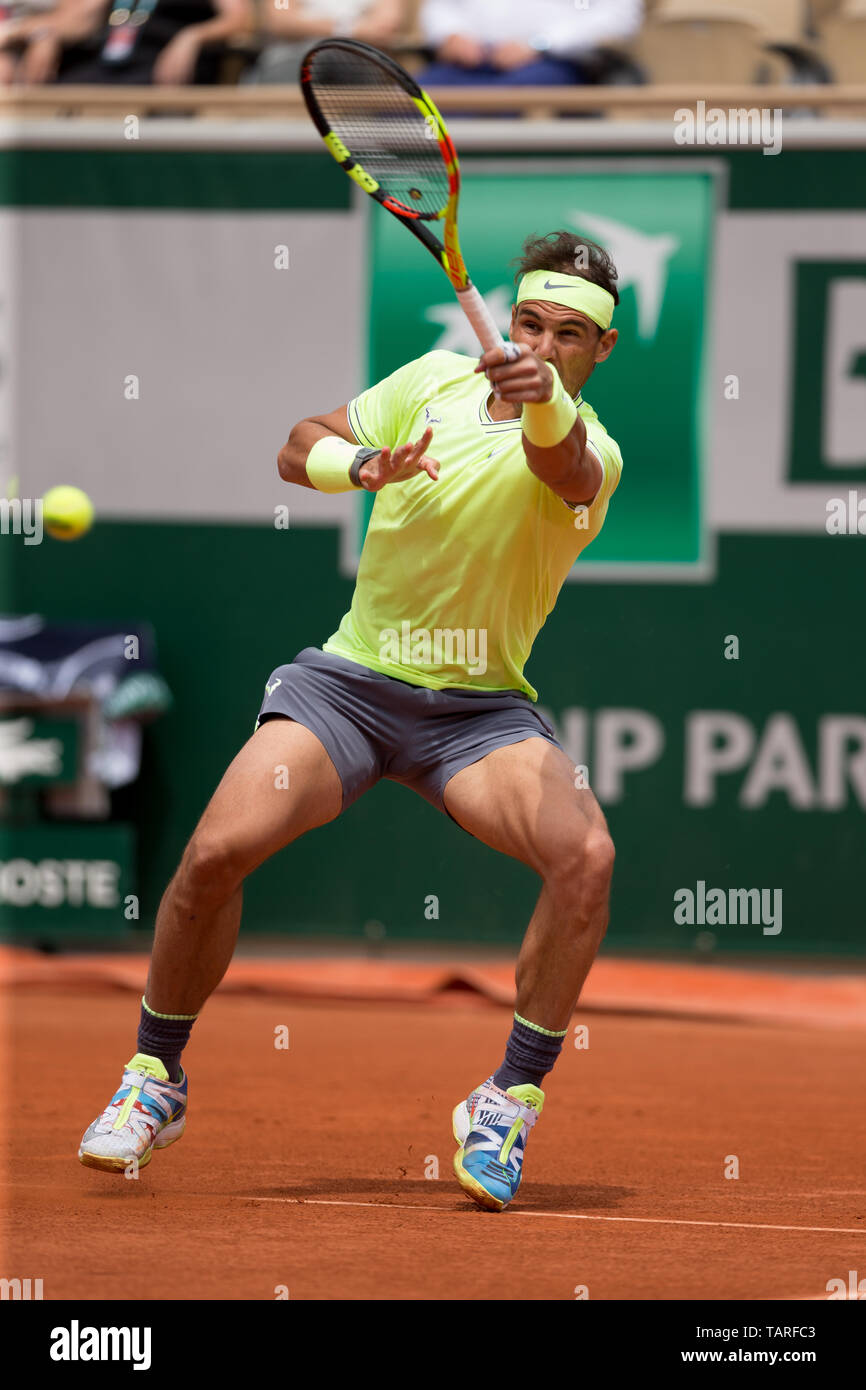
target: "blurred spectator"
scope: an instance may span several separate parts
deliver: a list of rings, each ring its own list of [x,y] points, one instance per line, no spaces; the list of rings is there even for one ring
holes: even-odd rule
[[[424,85],[531,85],[564,84],[588,80],[580,59],[605,43],[626,40],[639,30],[644,0],[554,0],[423,0],[418,20],[427,45],[434,50],[435,59],[417,78]]]
[[[269,39],[277,40],[266,45],[255,66],[242,80],[260,83],[295,82],[299,79],[300,63],[304,54],[316,40],[334,36],[352,37],[379,47],[385,47],[407,26],[407,0],[311,0],[305,4],[290,0],[263,0],[261,14],[263,28]]]
[[[61,83],[176,84],[218,81],[220,54],[216,45],[235,35],[250,31],[254,24],[249,0],[62,0],[27,31],[26,46],[19,61],[14,80],[30,84],[56,81]]]
[[[6,85],[14,81],[20,54],[32,34],[44,25],[46,15],[54,9],[57,0],[11,0],[11,3],[0,3],[0,85]]]

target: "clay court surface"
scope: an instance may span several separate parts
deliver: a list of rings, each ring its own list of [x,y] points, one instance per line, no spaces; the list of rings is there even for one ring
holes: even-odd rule
[[[500,1215],[482,1212],[465,1198],[451,1175],[450,1110],[499,1060],[509,1025],[509,1008],[466,990],[444,990],[428,1003],[289,998],[243,990],[218,992],[196,1025],[185,1060],[191,1077],[187,1133],[132,1180],[87,1170],[75,1158],[80,1135],[110,1097],[133,1047],[138,1003],[133,991],[33,980],[7,994],[6,1130],[4,1275],[43,1279],[45,1299],[274,1299],[279,1285],[296,1299],[572,1299],[581,1285],[592,1299],[825,1299],[827,1280],[866,1270],[866,1188],[862,1100],[866,1031],[843,1018],[816,1024],[597,1009],[577,1014],[574,1023],[588,1026],[588,1047],[578,1050],[570,1040],[546,1086],[547,1106],[528,1148],[523,1187],[513,1206]],[[281,1025],[290,1029],[288,1050],[273,1045]],[[739,1160],[739,1179],[724,1178],[730,1155]]]

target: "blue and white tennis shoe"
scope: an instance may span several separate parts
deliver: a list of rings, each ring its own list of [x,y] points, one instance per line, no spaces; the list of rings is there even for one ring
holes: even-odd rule
[[[459,1146],[454,1158],[454,1169],[459,1184],[473,1200],[485,1209],[500,1211],[514,1198],[520,1185],[526,1141],[543,1108],[545,1094],[533,1084],[515,1085],[504,1091],[494,1085],[492,1076],[453,1110],[453,1134]]]

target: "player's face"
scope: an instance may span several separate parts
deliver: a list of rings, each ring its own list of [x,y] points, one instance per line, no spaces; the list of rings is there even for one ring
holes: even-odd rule
[[[596,363],[606,359],[614,347],[618,334],[614,328],[604,332],[589,318],[570,308],[543,301],[527,300],[512,309],[511,340],[518,343],[524,342],[540,357],[554,366],[569,394],[575,396],[590,375]]]

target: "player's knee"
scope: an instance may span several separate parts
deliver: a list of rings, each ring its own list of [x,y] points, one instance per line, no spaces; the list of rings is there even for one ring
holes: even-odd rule
[[[597,902],[606,898],[612,878],[615,856],[615,846],[606,828],[598,827],[562,847],[546,877],[557,896],[578,903],[582,909],[591,910]]]
[[[606,829],[594,829],[588,836],[584,850],[585,870],[588,878],[601,890],[606,892],[609,888],[613,873],[615,858],[615,848],[613,840]]]
[[[218,904],[229,899],[242,880],[245,874],[230,846],[224,838],[201,834],[194,836],[184,854],[176,880],[176,892],[194,903]]]

